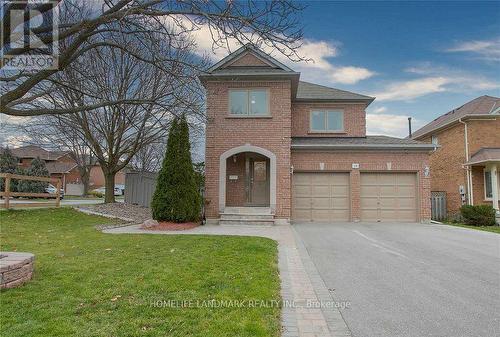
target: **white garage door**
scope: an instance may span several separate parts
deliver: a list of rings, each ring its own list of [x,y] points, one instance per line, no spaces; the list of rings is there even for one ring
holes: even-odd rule
[[[349,221],[350,215],[349,188],[349,173],[294,173],[293,178],[293,199],[292,220],[297,221],[334,222],[338,221]]]
[[[389,222],[398,221],[405,221],[412,222],[417,221],[417,197],[418,195],[416,174],[412,173],[361,173],[361,221],[368,221]]]

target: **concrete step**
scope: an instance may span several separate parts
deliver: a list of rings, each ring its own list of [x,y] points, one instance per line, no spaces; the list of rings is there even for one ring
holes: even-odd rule
[[[230,213],[224,213],[220,216],[221,220],[242,220],[246,219],[257,220],[273,220],[274,216],[271,214],[261,214],[255,213],[257,214]]]
[[[220,225],[224,225],[245,226],[270,226],[274,225],[274,219],[270,220],[264,220],[246,219],[232,220],[228,220],[220,219],[219,222]]]
[[[271,210],[270,207],[226,207],[224,211],[225,214],[271,214]]]

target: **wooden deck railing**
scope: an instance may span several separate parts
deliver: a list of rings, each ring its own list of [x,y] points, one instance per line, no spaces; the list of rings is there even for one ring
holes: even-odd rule
[[[60,207],[60,198],[61,180],[56,178],[41,177],[21,175],[6,173],[0,173],[0,178],[5,178],[5,188],[3,192],[0,192],[0,196],[4,198],[4,203],[0,203],[0,208],[7,208],[5,209],[14,208],[39,207],[45,207],[49,206]],[[18,192],[10,192],[11,179],[24,180],[39,181],[53,183],[56,185],[56,193],[40,193]],[[44,198],[55,198],[54,202],[22,202],[10,203],[10,197],[21,197]]]

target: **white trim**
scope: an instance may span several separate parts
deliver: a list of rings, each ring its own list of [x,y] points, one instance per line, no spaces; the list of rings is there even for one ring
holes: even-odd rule
[[[223,213],[225,209],[226,197],[226,164],[228,158],[236,154],[246,152],[254,152],[266,156],[270,161],[270,207],[273,214],[276,209],[276,175],[277,169],[276,167],[277,163],[275,154],[268,150],[263,148],[247,144],[245,145],[236,147],[226,151],[220,156],[219,165],[219,212]]]

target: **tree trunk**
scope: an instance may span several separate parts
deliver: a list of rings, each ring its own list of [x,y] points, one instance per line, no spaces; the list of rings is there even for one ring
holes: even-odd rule
[[[90,186],[89,187],[90,181],[90,169],[84,168],[86,169],[81,169],[80,172],[81,181],[83,186],[83,196],[84,196],[88,195]]]
[[[114,191],[115,181],[115,172],[104,172],[105,184],[105,198],[104,202],[107,203],[114,203],[115,201]]]
[[[90,181],[90,170],[85,170],[85,173],[81,175],[83,187],[83,196],[86,196],[88,193],[89,195]]]

